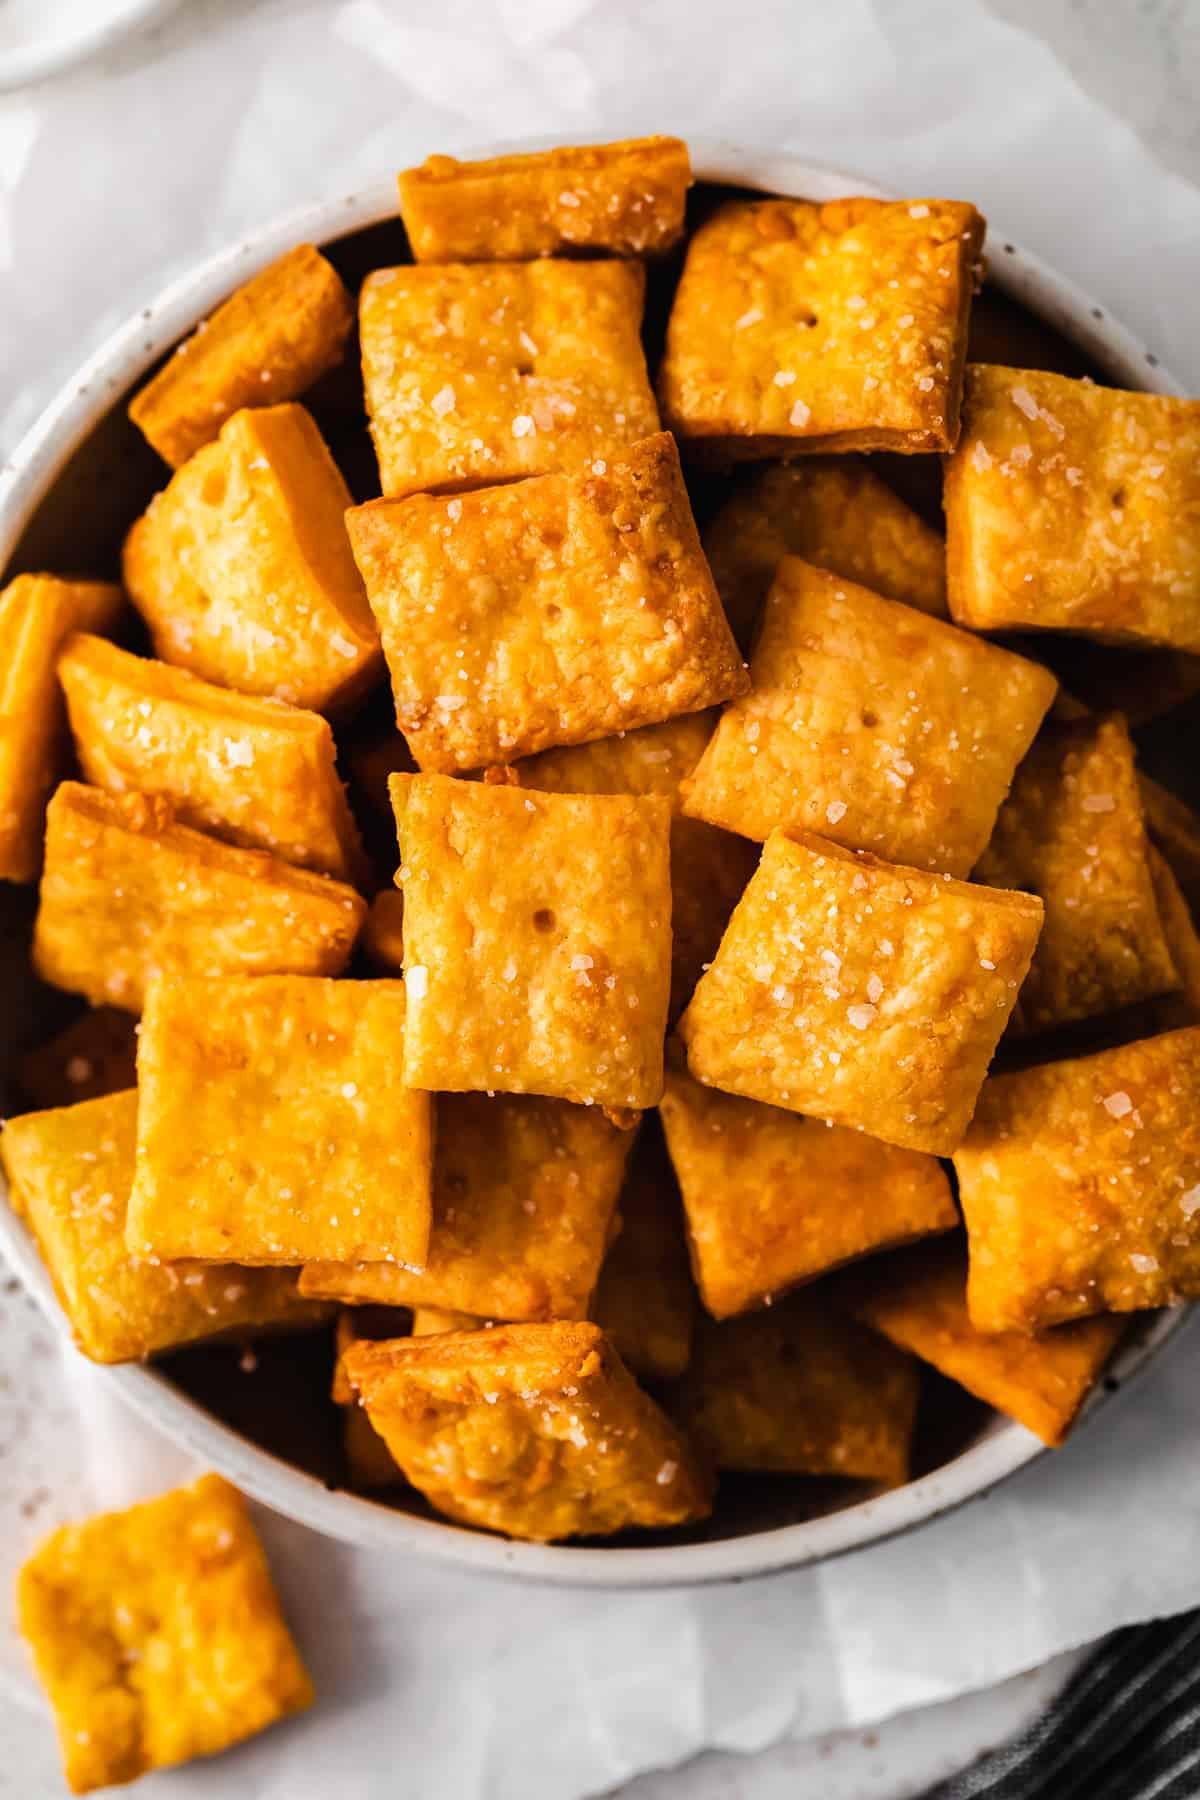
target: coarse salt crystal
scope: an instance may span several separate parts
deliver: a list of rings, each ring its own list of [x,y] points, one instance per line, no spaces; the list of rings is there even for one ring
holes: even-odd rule
[[[918,378],[916,385],[919,391],[928,392],[932,390],[934,383],[932,376],[925,375]]]
[[[456,522],[461,518],[462,512],[462,501],[457,498],[450,500],[447,506],[447,516],[451,521]]]
[[[875,1004],[857,1003],[847,1008],[847,1016],[850,1022],[856,1029],[864,1030],[872,1023],[876,1016],[877,1010]]]
[[[811,409],[803,400],[797,400],[792,407],[789,417],[791,425],[798,428],[804,427],[809,421],[811,417]]]
[[[1151,1255],[1135,1253],[1131,1253],[1130,1262],[1135,1271],[1142,1274],[1148,1274],[1157,1270],[1159,1266],[1157,1259]]]
[[[656,1475],[656,1482],[660,1485],[668,1485],[675,1477],[678,1466],[676,1462],[671,1460],[666,1460],[660,1466]]]
[[[1035,398],[1028,389],[1022,386],[1017,386],[1012,389],[1011,397],[1014,404],[1029,420],[1036,420],[1038,416],[1038,405]]]
[[[917,203],[909,206],[908,210],[910,218],[917,219],[929,216],[930,209],[928,205],[924,203]]]
[[[454,388],[449,385],[445,385],[434,395],[430,403],[431,410],[439,419],[455,409],[456,397]]]
[[[760,322],[764,315],[760,308],[752,307],[742,314],[735,322],[735,330],[742,330]]]
[[[846,803],[840,800],[834,800],[829,803],[825,810],[826,819],[831,824],[838,824],[845,816],[848,809]]]
[[[579,953],[571,957],[569,967],[574,971],[591,969],[594,965],[594,960],[590,955]]]
[[[342,1097],[349,1100],[355,1098],[358,1092],[358,1088],[356,1083],[351,1081],[343,1084],[341,1088]]]
[[[872,1004],[877,1003],[883,992],[883,983],[879,976],[873,973],[868,980],[866,988],[868,999]]]
[[[796,380],[795,371],[780,369],[775,374],[773,378],[775,386],[786,387],[792,385]]]
[[[534,432],[536,428],[533,417],[527,414],[516,416],[513,420],[511,430],[514,438],[521,438]]]
[[[1200,1184],[1197,1184],[1182,1195],[1179,1202],[1181,1211],[1189,1218],[1200,1210]]]
[[[423,965],[417,964],[405,972],[405,979],[406,991],[413,1000],[422,998],[428,993],[428,968]]]
[[[592,465],[592,472],[598,476],[604,476],[607,472],[607,462],[603,459],[596,459]]]
[[[995,970],[996,966],[995,962],[986,958],[979,958],[979,966],[983,969],[990,972]]]
[[[1114,1118],[1121,1118],[1133,1110],[1133,1104],[1128,1094],[1123,1091],[1117,1091],[1104,1098],[1103,1104],[1107,1112]]]

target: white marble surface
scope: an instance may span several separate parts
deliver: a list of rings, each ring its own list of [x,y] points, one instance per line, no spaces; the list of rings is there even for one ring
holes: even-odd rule
[[[857,96],[885,97],[899,166],[929,166],[928,123],[906,57],[914,40],[928,46],[940,14],[949,34],[957,9],[938,0],[880,0],[876,7],[770,0],[693,7],[711,26],[705,33],[681,33],[678,7],[656,0],[637,8],[612,0],[602,24],[588,0],[441,0],[435,25],[457,35],[454,55],[430,55],[430,9],[396,0],[320,5],[293,0],[186,0],[174,17],[49,90],[0,101],[0,279],[5,299],[0,348],[0,448],[8,443],[85,351],[166,275],[282,206],[344,186],[417,153],[518,131],[590,129],[672,128],[779,142],[854,164]],[[1193,103],[1200,56],[1200,9],[1190,0],[990,0],[993,12],[1043,38],[1082,87],[1113,109],[1113,134],[1130,125],[1176,174],[1200,178],[1200,132]],[[923,1769],[931,1776],[1005,1730],[1042,1688],[1024,1677],[1006,1692],[897,1722],[811,1752],[792,1742],[750,1758],[711,1754],[672,1774],[645,1776],[626,1790],[630,1800],[901,1800]],[[1044,120],[1027,121],[1020,92],[998,97],[992,85],[1006,73],[965,63],[983,117],[1011,119],[1011,143],[998,131],[986,202],[1002,208],[1006,226],[1056,258],[1055,207],[1042,204],[1026,226],[1021,182],[1059,178],[1063,209],[1097,208],[1087,190],[1085,146],[1057,141]],[[1101,229],[1074,245],[1072,272],[1176,360],[1185,379],[1200,381],[1199,354],[1177,318],[1156,314],[1157,286]],[[0,1700],[0,1795],[39,1800],[62,1792],[42,1722]],[[383,102],[360,48],[384,18],[395,86],[395,112]],[[328,67],[294,63],[295,43],[321,26],[323,14],[339,18]],[[979,159],[967,107],[948,126],[941,148],[946,168]],[[178,1779],[201,1800],[246,1792],[226,1765]],[[39,1404],[22,1386],[19,1404],[0,1390],[0,1435],[21,1431],[21,1409]],[[1196,242],[1164,237],[1158,268],[1195,266]],[[879,28],[857,41],[855,21],[871,12]],[[1040,167],[1029,166],[1029,132],[1039,132]],[[560,47],[559,28],[572,17],[571,50]]]

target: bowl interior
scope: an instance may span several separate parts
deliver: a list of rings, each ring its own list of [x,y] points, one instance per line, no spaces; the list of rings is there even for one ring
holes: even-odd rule
[[[131,1367],[110,1372],[136,1406],[180,1442],[269,1504],[320,1529],[356,1542],[418,1550],[484,1569],[587,1584],[666,1583],[735,1577],[812,1560],[889,1535],[982,1491],[1041,1452],[1033,1437],[926,1370],[919,1417],[913,1483],[890,1494],[859,1484],[759,1477],[724,1478],[714,1519],[660,1540],[644,1535],[600,1547],[515,1545],[441,1521],[406,1490],[384,1504],[343,1492],[340,1417],[328,1397],[333,1358],[332,1333],[259,1343],[252,1371],[237,1346],[220,1344],[180,1351],[153,1370]],[[8,577],[23,570],[44,568],[112,578],[123,536],[167,474],[125,415],[127,394],[222,293],[288,244],[314,236],[353,288],[369,270],[409,258],[389,186],[273,229],[174,289],[102,351],[50,418],[7,496]],[[971,328],[971,359],[1051,369],[1112,384],[1171,390],[1171,381],[1119,327],[1015,247],[988,239],[993,271],[976,303]],[[75,1001],[36,982],[27,963],[35,896],[9,887],[0,894],[0,966],[10,1002],[0,1021],[0,1054],[7,1069],[15,1052],[50,1035],[81,1009]],[[730,152],[705,160],[689,208],[692,226],[737,184],[816,198],[865,190],[857,179],[783,158],[757,159]],[[323,380],[308,401],[357,501],[376,494],[377,479],[352,349],[346,368]],[[882,457],[872,463],[928,519],[941,522],[940,469],[937,457]],[[1139,1321],[1089,1408],[1094,1411],[1174,1330],[1178,1314]],[[62,1322],[41,1263],[9,1209],[0,1206],[0,1244],[50,1314]],[[651,269],[644,331],[651,367],[657,362],[680,260],[675,256]],[[1150,766],[1186,791],[1200,776],[1181,751],[1178,713],[1169,731],[1148,734]],[[701,524],[730,483],[707,475],[690,484]],[[389,718],[388,696],[380,692],[351,730],[374,728]]]

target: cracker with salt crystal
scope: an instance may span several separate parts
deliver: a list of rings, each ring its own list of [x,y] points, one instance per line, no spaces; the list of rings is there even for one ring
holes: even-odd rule
[[[648,379],[640,332],[646,278],[640,263],[549,259],[525,264],[445,264],[381,269],[366,277],[359,304],[365,395],[384,496],[467,488],[584,466],[660,429],[658,413]]]
[[[971,204],[945,200],[885,201],[856,197],[819,204],[802,200],[773,199],[728,202],[692,235],[670,320],[659,388],[665,423],[690,445],[727,460],[830,450],[938,451],[952,449],[957,437],[968,318],[986,223]]]
[[[160,796],[106,794],[99,789],[65,781],[48,807],[45,861],[33,938],[33,964],[45,981],[86,996],[93,1003],[140,1012],[147,983],[159,973],[256,973],[338,974],[346,967],[366,909],[362,898],[348,886],[257,851],[234,847],[177,823],[170,803]]]
[[[217,684],[254,695],[268,695],[319,711],[349,706],[374,682],[383,665],[377,634],[343,523],[352,498],[312,418],[299,404],[235,412],[215,439],[187,461],[132,528],[125,542],[123,565],[127,589],[150,630],[157,656]]]
[[[657,136],[598,145],[562,146],[550,150],[465,161],[439,154],[399,176],[400,211],[417,263],[518,260],[553,255],[566,248],[598,250],[627,255],[661,254],[682,234],[686,196],[691,177],[687,146],[677,137]]]
[[[865,849],[898,862],[966,878],[989,839],[1000,803],[1057,689],[1053,676],[1039,665],[790,556],[778,566],[751,664],[751,690],[728,707],[684,791],[684,812],[759,841],[779,826],[815,831],[849,848]]]
[[[347,1376],[405,1475],[439,1511],[468,1524],[538,1541],[605,1535],[631,1527],[664,1527],[704,1518],[711,1509],[710,1484],[684,1437],[634,1381],[598,1327],[589,1323],[505,1325],[473,1333],[442,1333],[413,1341],[354,1345],[343,1358]]]
[[[1053,630],[1079,632],[1115,643],[1200,652],[1200,401],[1116,390],[1042,371],[1018,370],[982,364],[968,369],[963,434],[946,472],[949,602],[954,619],[977,630]]]
[[[216,436],[227,418],[243,407],[271,406],[299,399],[320,376],[339,362],[355,320],[353,300],[332,265],[312,245],[299,245],[239,287],[174,353],[129,404],[129,416],[164,460],[176,469]]]
[[[80,764],[87,781],[114,794],[134,791],[164,795],[172,804],[178,821],[245,847],[264,849],[289,862],[350,880],[363,870],[362,846],[337,773],[332,732],[323,717],[276,700],[242,695],[162,662],[132,655],[94,636],[76,633],[67,643],[57,665]]]
[[[684,1203],[693,1266],[703,1302],[713,1317],[724,1317],[771,1303],[786,1290],[859,1257],[958,1225],[958,1216],[945,1173],[933,1157],[881,1142],[862,1133],[707,1087],[678,1071],[668,1071],[660,1111]]]
[[[33,1234],[79,1349],[93,1361],[107,1364],[138,1360],[197,1341],[223,1335],[281,1329],[301,1330],[321,1322],[329,1310],[299,1295],[296,1269],[256,1269],[183,1260],[163,1265],[131,1256],[125,1245],[125,1224],[134,1174],[137,1093],[128,1091],[9,1120],[0,1134],[0,1154],[15,1204]]]
[[[639,1109],[658,1102],[671,971],[669,842],[670,802],[658,795],[559,795],[422,774],[390,778],[403,862],[405,982],[410,1006],[404,1044],[404,1078],[411,1086],[434,1090],[531,1092],[618,1109]]]
[[[972,1325],[983,1332],[1036,1332],[1070,1319],[1110,1311],[1122,1313],[1176,1303],[1200,1294],[1200,1027],[1159,1034],[1092,1055],[993,1077],[984,1085],[970,1130],[954,1156],[970,1249],[968,1301]]]
[[[776,570],[783,557],[792,554],[847,580],[936,617],[947,617],[944,539],[859,459],[814,456],[759,470],[725,502],[706,527],[702,542],[737,643],[748,649]]]
[[[713,1087],[867,1132],[889,1143],[946,1156],[962,1141],[990,1060],[1027,971],[1043,916],[1038,898],[960,882],[858,855],[810,834],[775,832],[679,1027],[692,1076]]]
[[[588,741],[715,705],[745,690],[749,683],[700,546],[673,438],[660,433],[596,461],[581,473],[552,475],[451,498],[424,496],[370,502],[347,515],[351,542],[381,634],[392,680],[397,722],[421,768],[451,773],[507,762],[556,745]]]
[[[400,1074],[405,1027],[405,992],[401,981],[344,982],[283,976],[245,979],[162,979],[150,987],[140,1035],[137,1168],[125,1236],[131,1253],[166,1260],[181,1256],[270,1266],[310,1262],[399,1261],[421,1268],[428,1250],[431,1216],[432,1118],[429,1096],[406,1088]]]
[[[1046,910],[1041,935],[1014,1013],[1014,1028],[1028,1034],[1118,1010],[1176,987],[1177,973],[1159,918],[1132,745],[1124,719],[1115,716],[1047,726],[1019,768],[1010,795],[1000,810],[993,836],[974,872],[977,880],[997,888],[1012,888],[1039,895]]]

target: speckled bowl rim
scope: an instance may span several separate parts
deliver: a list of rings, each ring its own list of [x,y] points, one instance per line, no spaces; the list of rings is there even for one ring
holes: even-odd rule
[[[651,1588],[743,1580],[816,1563],[913,1529],[987,1492],[1046,1452],[1039,1440],[1015,1423],[1003,1421],[949,1463],[901,1488],[813,1519],[708,1542],[607,1549],[518,1543],[437,1520],[422,1518],[337,1489],[263,1450],[201,1408],[152,1367],[125,1364],[105,1371],[108,1379],[136,1411],[196,1460],[219,1470],[255,1499],[327,1536],[364,1548],[429,1557],[460,1568],[563,1585],[603,1588]],[[89,432],[138,377],[242,280],[298,241],[324,244],[397,216],[395,183],[391,180],[284,215],[180,277],[108,338],[53,399],[0,470],[0,570],[7,563],[29,518]],[[1082,291],[994,228],[987,237],[990,272],[997,285],[1069,338],[1116,379],[1151,392],[1178,394],[1184,391],[1149,349]],[[786,153],[691,140],[697,179],[822,200],[857,192],[885,197],[888,191],[854,174]],[[67,1337],[67,1325],[33,1242],[9,1206],[0,1207],[0,1249],[48,1318]],[[1116,1355],[1112,1372],[1121,1385],[1150,1362],[1184,1322],[1185,1312],[1158,1314]],[[548,147],[553,139],[481,146],[472,155]],[[1092,1423],[1112,1396],[1099,1385],[1084,1411]]]

